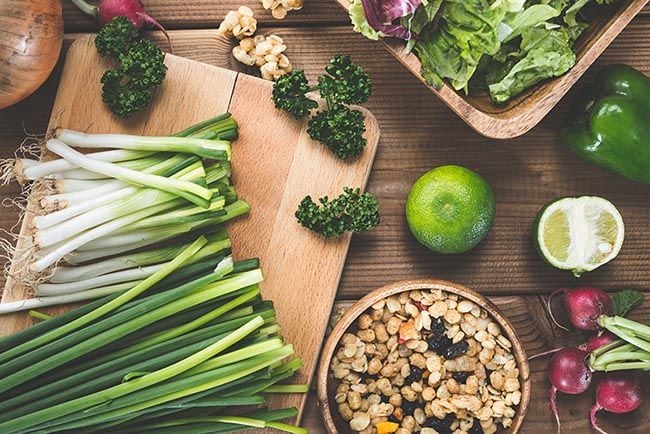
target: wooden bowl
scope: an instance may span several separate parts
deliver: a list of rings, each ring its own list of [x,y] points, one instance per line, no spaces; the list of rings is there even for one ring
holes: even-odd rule
[[[330,367],[331,361],[341,338],[346,331],[355,324],[358,317],[374,304],[380,300],[402,292],[423,289],[437,289],[458,295],[475,303],[485,310],[500,325],[502,332],[506,335],[513,345],[513,352],[520,372],[521,394],[521,400],[511,426],[504,433],[511,434],[518,432],[528,409],[531,392],[530,370],[527,357],[522,345],[511,323],[493,303],[478,293],[461,285],[446,281],[431,279],[423,279],[397,282],[377,289],[364,297],[347,310],[331,332],[322,350],[317,376],[318,401],[322,411],[323,417],[327,430],[331,434],[343,434],[349,432],[348,425],[339,414],[334,398],[337,380],[330,374]]]
[[[524,134],[540,122],[561,99],[623,29],[650,0],[618,0],[610,5],[598,8],[598,14],[589,18],[589,27],[577,41],[575,49],[577,56],[576,65],[568,72],[560,77],[542,82],[504,104],[497,105],[492,103],[486,92],[469,95],[457,91],[445,83],[439,90],[427,85],[430,91],[435,94],[453,111],[478,133],[491,138],[504,139],[517,137]],[[390,53],[426,85],[421,73],[421,64],[416,54],[405,52],[405,42],[394,38],[382,38],[382,42]],[[350,0],[337,0],[347,10]]]

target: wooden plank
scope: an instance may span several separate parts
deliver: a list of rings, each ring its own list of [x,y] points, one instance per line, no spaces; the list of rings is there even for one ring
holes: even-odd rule
[[[240,0],[236,2],[228,0],[196,0],[181,2],[174,0],[142,0],[146,7],[147,12],[169,29],[216,28],[227,12],[241,5],[250,6],[254,11],[260,26],[297,26],[345,24],[349,22],[347,15],[337,4],[335,0],[304,0],[305,5],[301,11],[291,11],[284,20],[275,20],[270,13],[262,8],[260,0]],[[94,31],[97,27],[96,22],[76,9],[70,2],[64,0],[64,21],[67,32]],[[650,15],[650,4],[640,14]]]
[[[546,311],[544,297],[531,296],[501,296],[489,297],[512,322],[529,356],[563,345],[576,345],[583,342],[587,335],[575,333],[568,334],[553,325]],[[520,432],[524,434],[538,434],[544,432],[555,432],[554,420],[550,412],[548,401],[548,383],[546,369],[549,358],[540,358],[531,361],[532,394],[528,411]],[[581,395],[573,396],[558,394],[558,406],[562,423],[562,432],[590,433],[588,414],[593,401],[593,389]],[[641,408],[629,415],[613,415],[603,411],[598,414],[598,420],[606,431],[612,433],[622,432],[640,434],[650,432],[650,421],[647,416],[650,412],[650,403],[646,399]],[[321,415],[316,404],[315,384],[312,389],[313,395],[305,412],[304,425],[310,428],[310,433],[317,434],[326,433],[321,421]],[[638,321],[650,323],[650,293],[646,293],[644,304],[631,312],[630,317]],[[352,305],[352,301],[336,302],[334,312],[340,313]],[[650,380],[650,374],[644,374],[643,381]]]
[[[223,19],[227,12],[243,5],[251,8],[254,12],[259,26],[275,26],[282,25],[297,26],[343,24],[348,23],[349,19],[347,15],[334,0],[305,0],[303,9],[296,11],[292,11],[282,20],[278,20],[272,17],[271,13],[263,8],[260,0],[240,0],[235,2],[227,0],[196,0],[181,2],[174,0],[142,0],[148,13],[168,29],[216,28]],[[68,1],[64,0],[63,5],[63,14],[66,32],[94,31],[97,27],[96,21],[90,17],[84,14]]]

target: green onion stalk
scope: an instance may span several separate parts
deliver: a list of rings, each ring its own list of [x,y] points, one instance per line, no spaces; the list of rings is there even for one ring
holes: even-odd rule
[[[227,255],[213,260],[211,243],[223,240],[223,232],[218,232],[209,239],[201,237],[183,247],[172,260],[141,282],[117,296],[112,295],[57,317],[47,318],[27,330],[0,339],[0,433],[21,433],[92,432],[126,430],[130,432],[231,432],[247,428],[269,428],[300,434],[308,432],[285,421],[297,415],[296,409],[268,410],[264,407],[267,393],[305,393],[307,386],[283,384],[300,366],[300,359],[290,359],[294,348],[282,340],[272,305],[261,299],[258,285],[262,279],[257,260],[235,262]],[[210,270],[195,266],[210,261]]]
[[[597,349],[590,355],[589,364],[590,368],[595,371],[646,370],[650,370],[650,326],[619,316],[601,316],[598,321],[600,326],[618,337],[620,339]]]
[[[162,268],[175,257],[180,247],[200,236],[207,236],[228,221],[248,212],[251,207],[238,197],[228,177],[231,173],[229,140],[237,139],[237,123],[227,113],[196,124],[172,136],[167,137],[89,134],[59,129],[47,143],[48,148],[64,158],[43,162],[21,158],[17,163],[21,168],[21,179],[49,182],[54,178],[57,192],[48,191],[34,196],[41,208],[34,217],[29,258],[25,269],[19,270],[18,278],[34,289],[34,298],[0,304],[0,314],[98,298],[127,290]],[[118,149],[83,154],[71,148],[71,144],[80,148],[114,147]],[[229,241],[223,240],[211,246],[218,248],[216,252],[229,253]]]

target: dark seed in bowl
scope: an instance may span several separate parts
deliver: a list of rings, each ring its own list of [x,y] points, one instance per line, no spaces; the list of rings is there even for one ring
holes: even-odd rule
[[[443,419],[439,419],[434,417],[428,418],[423,427],[427,427],[435,429],[439,434],[447,433],[451,434],[451,426],[453,422],[454,422],[456,418],[453,414],[447,414]]]
[[[453,372],[452,377],[460,384],[464,384],[469,376],[471,372],[463,371]]]
[[[420,381],[422,378],[422,370],[416,366],[412,365],[410,365],[410,373],[405,379],[405,384],[411,384],[411,383]]]
[[[433,351],[437,354],[443,356],[448,347],[452,344],[452,339],[451,339],[445,335],[441,335],[443,336],[435,337],[435,336],[428,339],[427,342],[429,349]]]
[[[431,324],[431,333],[432,337],[434,337],[438,338],[444,335],[446,331],[446,328],[441,318],[433,318]]]
[[[469,345],[466,341],[462,341],[455,344],[453,344],[447,347],[442,355],[446,360],[454,359],[463,355],[469,350]]]
[[[479,420],[475,419],[473,420],[473,424],[471,428],[468,432],[468,434],[484,434],[484,432],[480,424]]]

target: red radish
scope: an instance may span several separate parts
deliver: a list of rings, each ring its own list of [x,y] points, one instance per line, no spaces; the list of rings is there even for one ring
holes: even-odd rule
[[[567,330],[556,321],[551,312],[551,301],[558,294],[563,293],[565,310],[572,324],[578,329],[588,331],[592,331],[599,330],[598,319],[601,315],[612,315],[613,311],[612,303],[611,299],[607,293],[601,289],[589,287],[581,287],[572,289],[562,288],[555,291],[550,295],[547,301],[547,306],[552,319],[560,327]]]
[[[599,348],[618,340],[617,336],[608,331],[604,331],[591,337],[585,344],[579,346],[580,349],[582,349],[588,353],[591,353]]]
[[[96,17],[100,24],[104,25],[119,16],[126,17],[138,30],[146,23],[151,25],[162,31],[166,37],[171,47],[171,41],[169,35],[162,25],[152,17],[145,12],[144,6],[140,0],[100,0],[97,6],[92,5],[83,0],[71,0],[80,10],[89,15]]]
[[[557,391],[573,395],[582,393],[588,389],[593,375],[587,366],[586,360],[588,353],[582,350],[575,348],[562,348],[554,354],[549,363],[548,370],[548,375],[551,385],[549,393],[550,405],[558,427],[558,434],[560,431],[560,422],[556,402]]]
[[[590,419],[592,427],[597,431],[603,434],[608,434],[597,425],[596,413],[603,409],[609,412],[618,414],[631,412],[638,408],[642,402],[642,393],[640,380],[637,376],[625,373],[610,373],[598,379],[596,385],[596,403],[592,408],[590,412]]]

